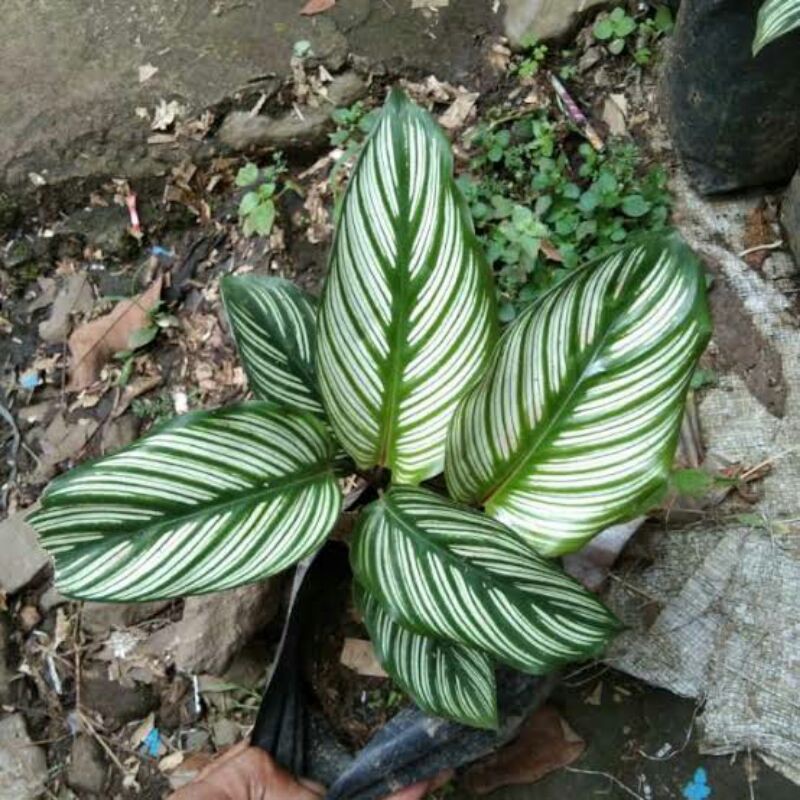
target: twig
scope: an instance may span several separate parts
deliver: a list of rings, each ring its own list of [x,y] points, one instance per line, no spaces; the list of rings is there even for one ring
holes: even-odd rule
[[[621,781],[609,773],[600,771],[580,769],[571,767],[565,767],[566,771],[579,774],[593,775],[606,778],[628,794],[629,795],[637,800],[646,800],[646,799],[631,789]]]
[[[19,429],[13,416],[9,410],[0,402],[0,415],[10,428],[12,442],[6,462],[8,466],[8,476],[0,491],[0,504],[4,513],[7,508],[8,497],[17,477],[18,467],[17,459],[21,440]]]
[[[127,777],[128,773],[127,771],[116,755],[101,735],[97,732],[89,719],[78,709],[78,716],[81,722],[93,737],[95,738],[124,777]]]
[[[779,240],[768,244],[759,245],[745,249],[737,254],[740,259],[750,254],[766,250],[773,250],[781,248],[785,244],[783,240]]]
[[[653,755],[649,755],[639,748],[638,753],[647,760],[660,762],[664,761],[668,761],[683,752],[690,743],[697,715],[703,703],[697,702],[692,715],[685,739],[680,748],[672,750],[663,756]]]

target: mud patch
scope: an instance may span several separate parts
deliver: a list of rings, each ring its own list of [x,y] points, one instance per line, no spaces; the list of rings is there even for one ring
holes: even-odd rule
[[[751,394],[773,415],[780,418],[785,414],[788,389],[785,379],[781,355],[757,328],[740,297],[728,281],[720,265],[706,256],[706,262],[714,274],[714,283],[709,295],[709,299],[714,325],[714,341],[718,349],[715,360],[718,369],[734,372],[742,378]]]

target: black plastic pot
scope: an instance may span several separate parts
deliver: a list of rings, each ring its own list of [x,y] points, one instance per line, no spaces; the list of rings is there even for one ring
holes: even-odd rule
[[[680,156],[694,184],[702,193],[718,193],[755,186],[788,182],[800,162],[800,31],[795,31],[768,45],[756,57],[751,53],[758,11],[763,0],[682,0],[662,86],[667,123]]]
[[[457,769],[491,752],[514,737],[525,718],[547,698],[557,681],[557,677],[535,678],[504,669],[498,675],[498,698],[501,724],[498,732],[482,731],[430,716],[413,707],[403,710],[376,734],[360,752],[352,755],[337,741],[330,727],[320,713],[313,710],[315,705],[302,676],[301,662],[303,646],[325,605],[330,605],[329,595],[332,578],[347,569],[347,549],[342,545],[330,541],[313,560],[298,566],[276,665],[265,692],[251,740],[253,744],[270,753],[279,764],[294,774],[311,778],[329,787],[327,800],[378,800],[404,787],[436,775],[444,769]]]

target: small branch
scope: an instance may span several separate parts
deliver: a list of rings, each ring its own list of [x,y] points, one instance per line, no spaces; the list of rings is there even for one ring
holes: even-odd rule
[[[580,769],[569,767],[565,767],[566,771],[579,774],[593,775],[605,778],[612,782],[630,796],[639,800],[645,800],[645,798],[635,792],[614,776],[609,773],[600,771]]]
[[[774,250],[779,249],[785,245],[784,240],[779,240],[772,243],[752,247],[744,250],[738,253],[738,257],[742,258],[753,253],[768,250]]]

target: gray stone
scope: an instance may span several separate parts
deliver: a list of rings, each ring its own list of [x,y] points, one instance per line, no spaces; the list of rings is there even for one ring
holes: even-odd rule
[[[131,414],[126,414],[119,418],[112,420],[103,427],[101,434],[101,451],[103,455],[108,454],[118,450],[133,442],[137,438],[139,427],[139,420]]]
[[[102,749],[95,739],[88,735],[79,735],[73,741],[70,754],[70,762],[66,776],[67,784],[82,797],[86,794],[93,795],[99,795],[103,792],[107,771],[106,759]]]
[[[142,719],[158,707],[158,697],[151,687],[144,685],[129,687],[108,679],[102,675],[95,673],[83,675],[81,685],[81,699],[83,706],[99,714],[110,729],[114,730],[131,721]]]
[[[0,720],[0,800],[35,800],[43,793],[48,774],[45,753],[41,748],[33,744],[28,734],[24,719],[21,714],[15,714]]]
[[[800,170],[797,171],[784,197],[782,210],[781,221],[787,233],[789,244],[798,267],[800,267]]]
[[[241,736],[241,729],[235,722],[225,717],[221,717],[212,724],[212,734],[216,748],[221,749],[227,747],[236,743]]]
[[[129,232],[130,220],[127,208],[117,205],[111,205],[107,207],[87,208],[79,210],[55,226],[54,234],[62,239],[76,238],[80,244],[87,244],[102,251],[103,257],[117,257],[124,258],[131,257],[139,250],[139,243]]]
[[[50,558],[40,545],[33,529],[25,520],[34,509],[33,507],[9,517],[0,524],[0,589],[9,594],[13,594],[28,585],[50,564]]]
[[[356,0],[338,3],[331,11],[311,17],[300,16],[298,0],[211,3],[194,0],[151,0],[145,4],[124,0],[50,0],[46,3],[9,0],[3,1],[3,45],[0,56],[0,189],[12,196],[11,212],[3,214],[3,225],[17,216],[14,205],[23,193],[28,200],[36,193],[57,194],[77,207],[86,201],[86,193],[70,191],[85,180],[109,176],[126,177],[136,186],[144,177],[159,176],[187,157],[214,157],[207,143],[180,134],[175,141],[152,141],[151,121],[160,101],[176,101],[186,110],[181,119],[195,118],[205,109],[251,108],[264,88],[289,75],[293,44],[308,39],[315,57],[333,71],[342,69],[349,51],[361,57],[367,71],[380,71],[381,65],[402,65],[413,71],[435,72],[441,79],[460,82],[477,73],[482,58],[478,34],[491,31],[500,23],[487,0],[459,0],[432,16],[406,2],[385,3]]]
[[[363,96],[368,86],[355,72],[348,72],[334,78],[328,88],[330,103],[317,108],[302,108],[302,117],[293,111],[276,118],[263,115],[252,116],[247,112],[234,111],[227,116],[219,132],[219,140],[226,146],[237,151],[247,150],[253,147],[293,148],[318,146],[326,141],[327,134],[333,127],[331,112],[335,107],[350,105]]]
[[[278,590],[279,583],[273,580],[228,591],[186,599],[182,619],[154,633],[143,646],[146,652],[172,662],[179,670],[194,674],[207,673],[221,675],[233,658],[256,632],[267,624],[275,615],[279,601]]]
[[[89,602],[84,603],[81,619],[83,630],[96,638],[106,637],[113,629],[121,629],[138,624],[155,616],[169,606],[171,601],[153,601],[142,603],[128,604]]]
[[[42,594],[39,600],[39,605],[43,612],[46,613],[53,609],[65,604],[69,602],[69,599],[65,597],[57,590],[55,586],[51,586]]]
[[[574,28],[583,13],[592,7],[604,4],[608,0],[507,0],[504,24],[506,35],[513,46],[519,46],[526,37],[541,41],[564,38]]]

